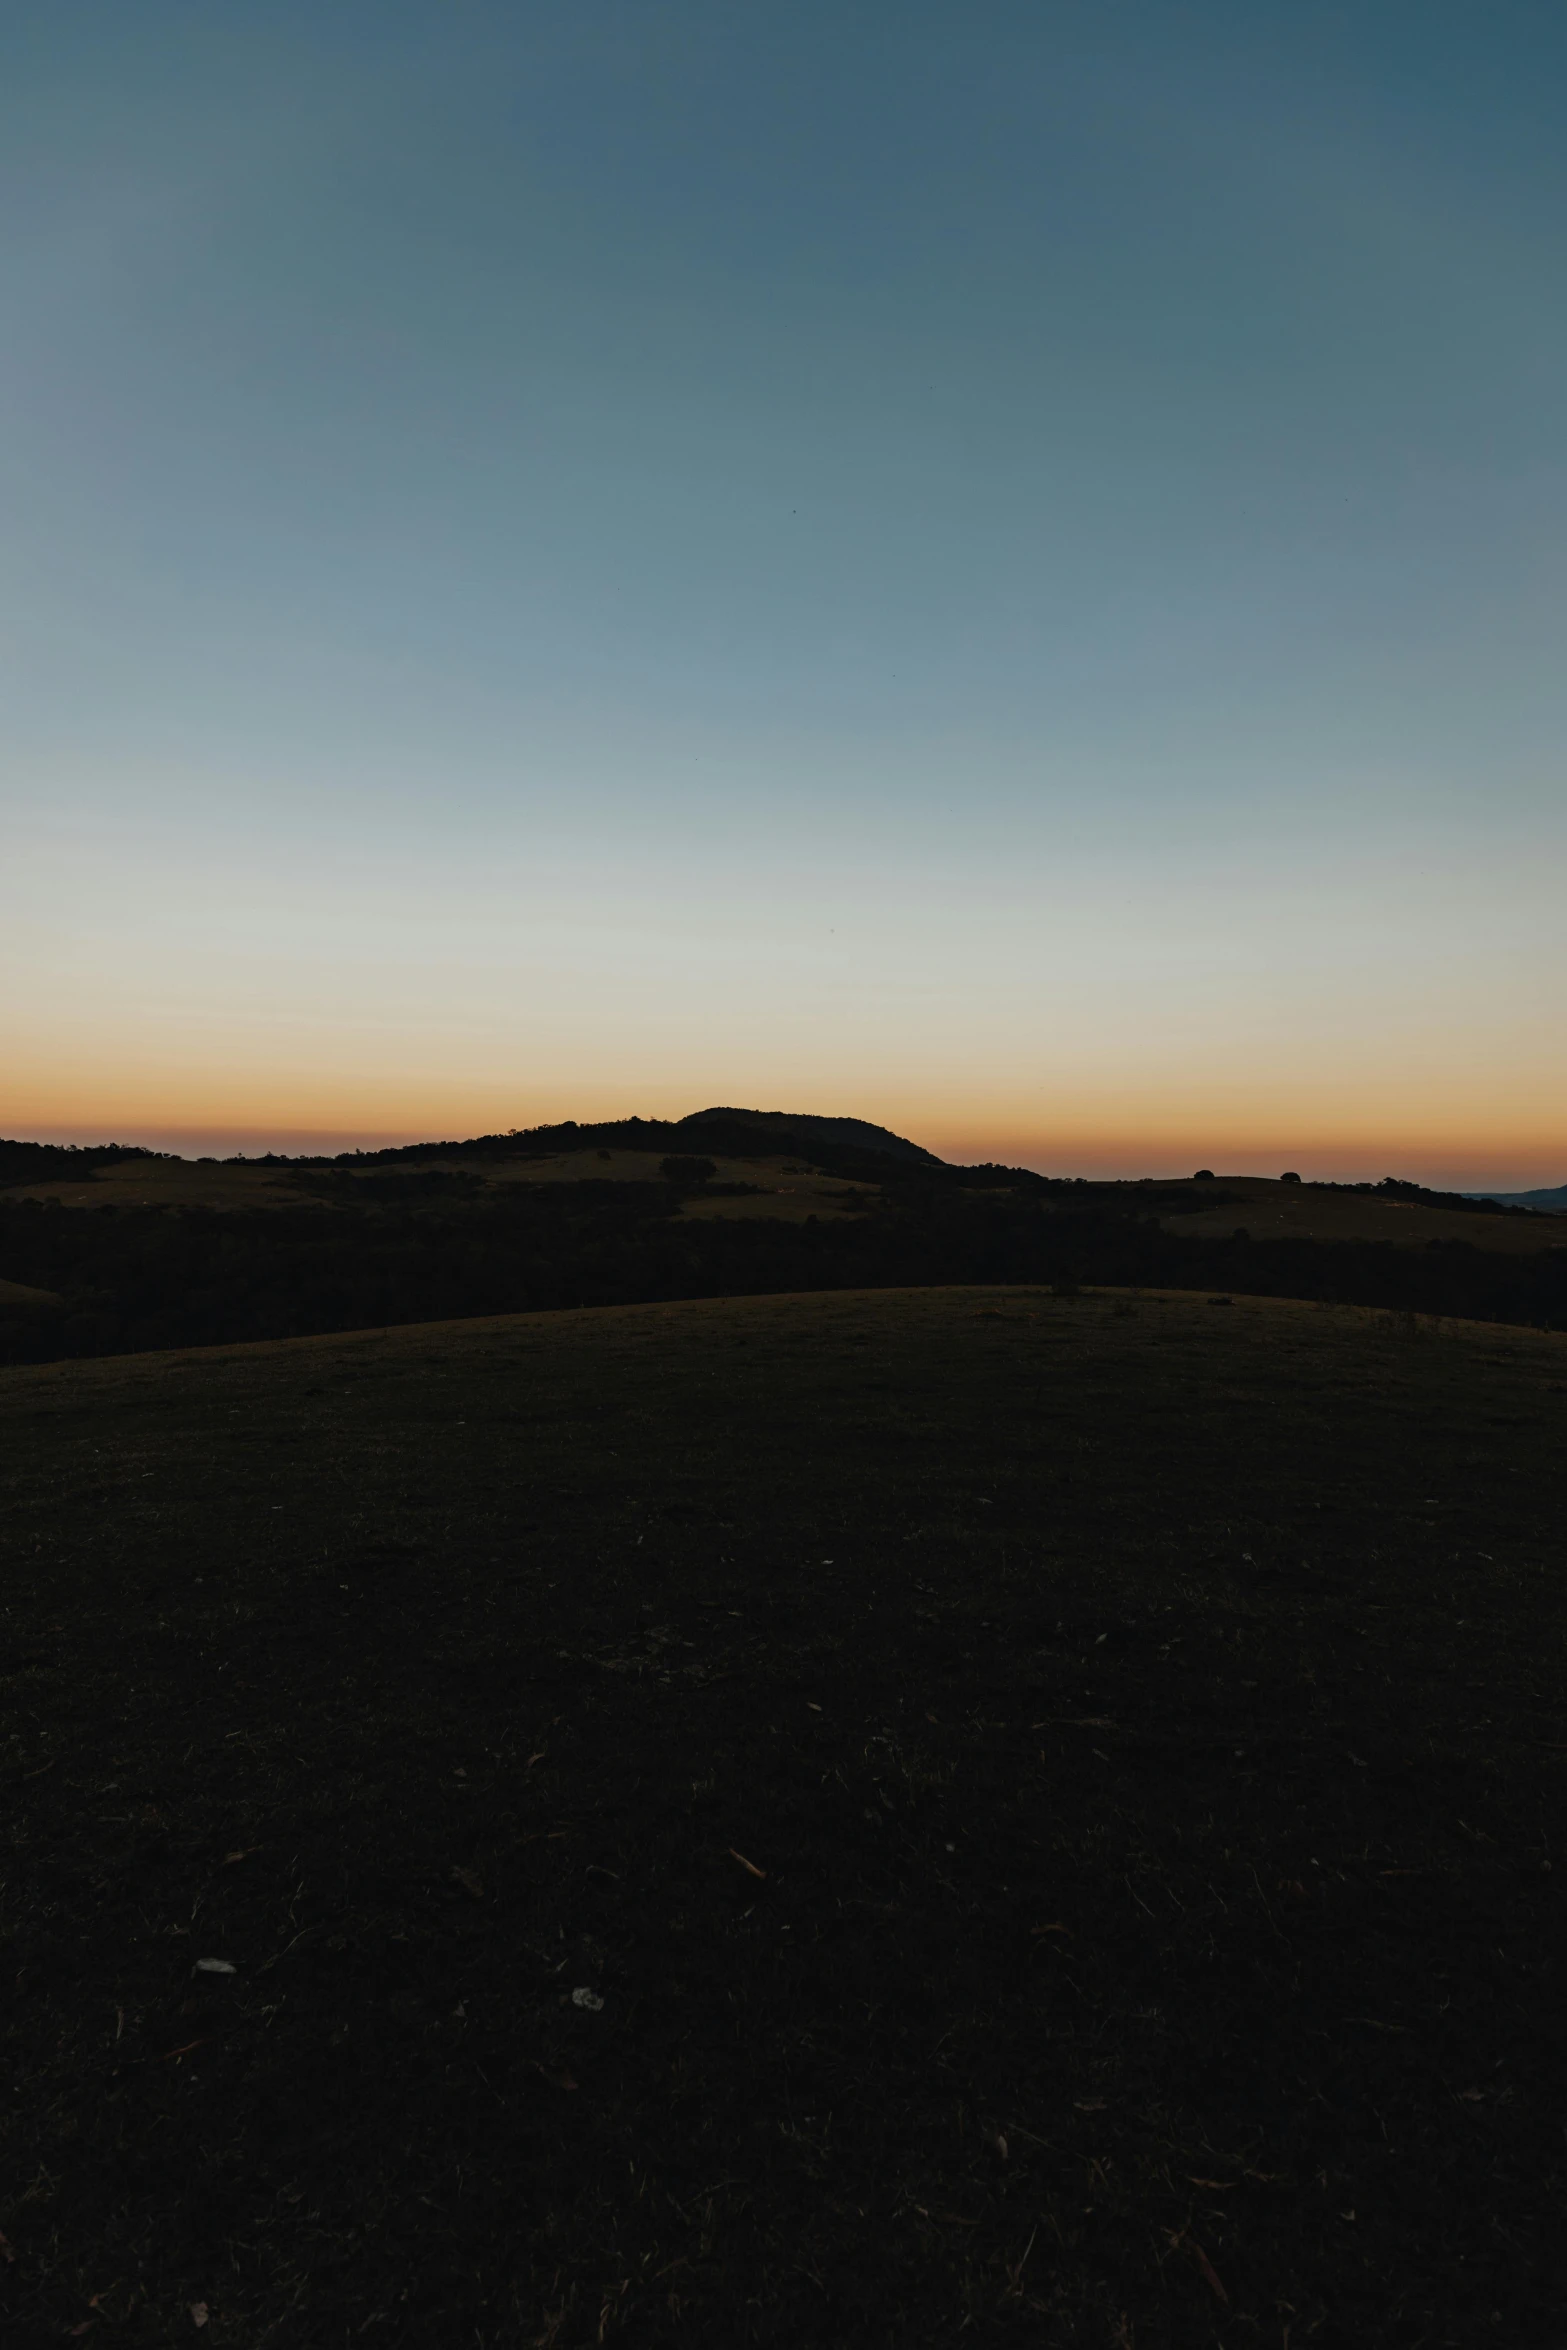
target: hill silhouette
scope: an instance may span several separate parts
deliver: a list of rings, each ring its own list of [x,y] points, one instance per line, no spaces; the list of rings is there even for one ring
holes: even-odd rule
[[[846,1170],[863,1160],[895,1160],[934,1169],[948,1164],[922,1147],[874,1123],[853,1118],[713,1106],[673,1120],[636,1117],[581,1122],[572,1120],[461,1139],[445,1139],[335,1154],[335,1164],[381,1164],[469,1154],[493,1158],[541,1158],[588,1149],[661,1154],[696,1150],[734,1158],[774,1157],[781,1153],[807,1153],[816,1165]],[[279,1154],[266,1154],[259,1164],[286,1163]]]
[[[959,1167],[867,1120],[716,1105],[674,1120],[631,1117],[325,1156],[192,1161],[112,1145],[81,1152],[21,1141],[0,1144],[0,1363],[284,1337],[517,1311],[722,1296],[977,1282],[1138,1285],[1304,1298],[1552,1327],[1567,1325],[1567,1236],[1556,1216],[1428,1190],[1397,1179],[1348,1186],[1246,1176],[1094,1183],[994,1165]]]
[[[1524,1207],[1538,1212],[1567,1214],[1567,1184],[1554,1187],[1540,1188],[1518,1192],[1471,1193],[1466,1196],[1476,1200],[1499,1205]]]
[[[856,1118],[757,1110],[724,1106],[691,1113],[677,1123],[683,1128],[736,1130],[767,1150],[808,1150],[853,1148],[864,1152],[933,1165],[945,1164],[933,1153],[879,1125]]]

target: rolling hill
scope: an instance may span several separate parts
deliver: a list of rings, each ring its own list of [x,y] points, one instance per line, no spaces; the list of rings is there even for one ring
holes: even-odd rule
[[[970,1281],[1133,1284],[1313,1298],[1547,1326],[1567,1323],[1567,1229],[1557,1218],[1397,1182],[1343,1185],[1218,1175],[1166,1181],[1085,1183],[1002,1166],[957,1167],[866,1121],[714,1107],[675,1122],[627,1118],[314,1158],[194,1161],[130,1150],[71,1151],[0,1142],[0,1362],[246,1340],[500,1312],[688,1297]]]
[[[690,1114],[677,1123],[681,1129],[699,1128],[707,1131],[737,1128],[754,1136],[759,1146],[770,1151],[808,1152],[814,1150],[844,1148],[933,1166],[941,1163],[934,1154],[882,1127],[860,1119],[727,1108],[712,1108]]]
[[[8,2104],[0,2119],[0,2323],[9,2341],[180,2341],[231,2343],[844,2345],[1025,2339],[1087,2344],[1550,2342],[1559,2323],[1567,1608],[1560,1571],[1567,1337],[1277,1301],[978,1286],[617,1307],[0,1371]]]

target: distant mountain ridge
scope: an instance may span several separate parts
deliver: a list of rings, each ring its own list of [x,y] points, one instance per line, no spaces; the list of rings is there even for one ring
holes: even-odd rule
[[[1473,1199],[1491,1201],[1501,1205],[1526,1207],[1538,1212],[1567,1214],[1567,1183],[1556,1187],[1509,1193],[1496,1191],[1472,1192],[1463,1195]]]

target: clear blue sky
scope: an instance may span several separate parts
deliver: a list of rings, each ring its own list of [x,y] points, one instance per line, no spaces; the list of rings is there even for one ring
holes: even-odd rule
[[[1518,5],[691,5],[58,5],[0,25],[0,767],[4,1131],[213,1136],[414,1133],[740,1100],[882,1117],[944,1147],[1083,1168],[1211,1162],[1560,1181],[1567,1172],[1563,906],[1567,439],[1567,13]]]

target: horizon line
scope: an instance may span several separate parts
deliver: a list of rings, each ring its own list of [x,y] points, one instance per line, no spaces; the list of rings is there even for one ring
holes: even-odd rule
[[[1147,1150],[1172,1163],[1152,1167],[1123,1141],[1095,1146],[1079,1137],[1053,1150],[1045,1137],[976,1138],[967,1148],[949,1134],[946,1150],[922,1143],[947,1165],[1002,1164],[1059,1179],[1099,1181],[1180,1181],[1211,1160],[1218,1177],[1257,1179],[1292,1172],[1308,1181],[1346,1183],[1410,1180],[1432,1190],[1516,1192],[1559,1188],[1567,1176],[1541,1179],[1544,1151],[1527,1173],[1479,1174],[1477,1152],[1456,1153],[1439,1145],[1396,1145],[1376,1159],[1360,1144],[1286,1146],[1268,1137],[1246,1147],[1230,1142],[1207,1153],[1183,1152],[1193,1164],[1173,1162],[1174,1144],[1151,1142]],[[0,1140],[66,1149],[138,1148],[187,1162],[252,1163],[262,1158],[335,1158],[355,1153],[468,1143],[568,1126],[594,1127],[640,1120],[649,1125],[674,1126],[680,1119],[627,1112],[615,1117],[544,1119],[535,1124],[464,1134],[401,1126],[377,1129],[359,1125],[127,1122],[120,1132],[50,1120],[21,1122],[35,1131],[0,1135]],[[855,1112],[771,1112],[759,1114],[783,1117],[856,1118],[865,1125],[882,1125]],[[1421,1172],[1399,1173],[1398,1162],[1425,1162]]]

